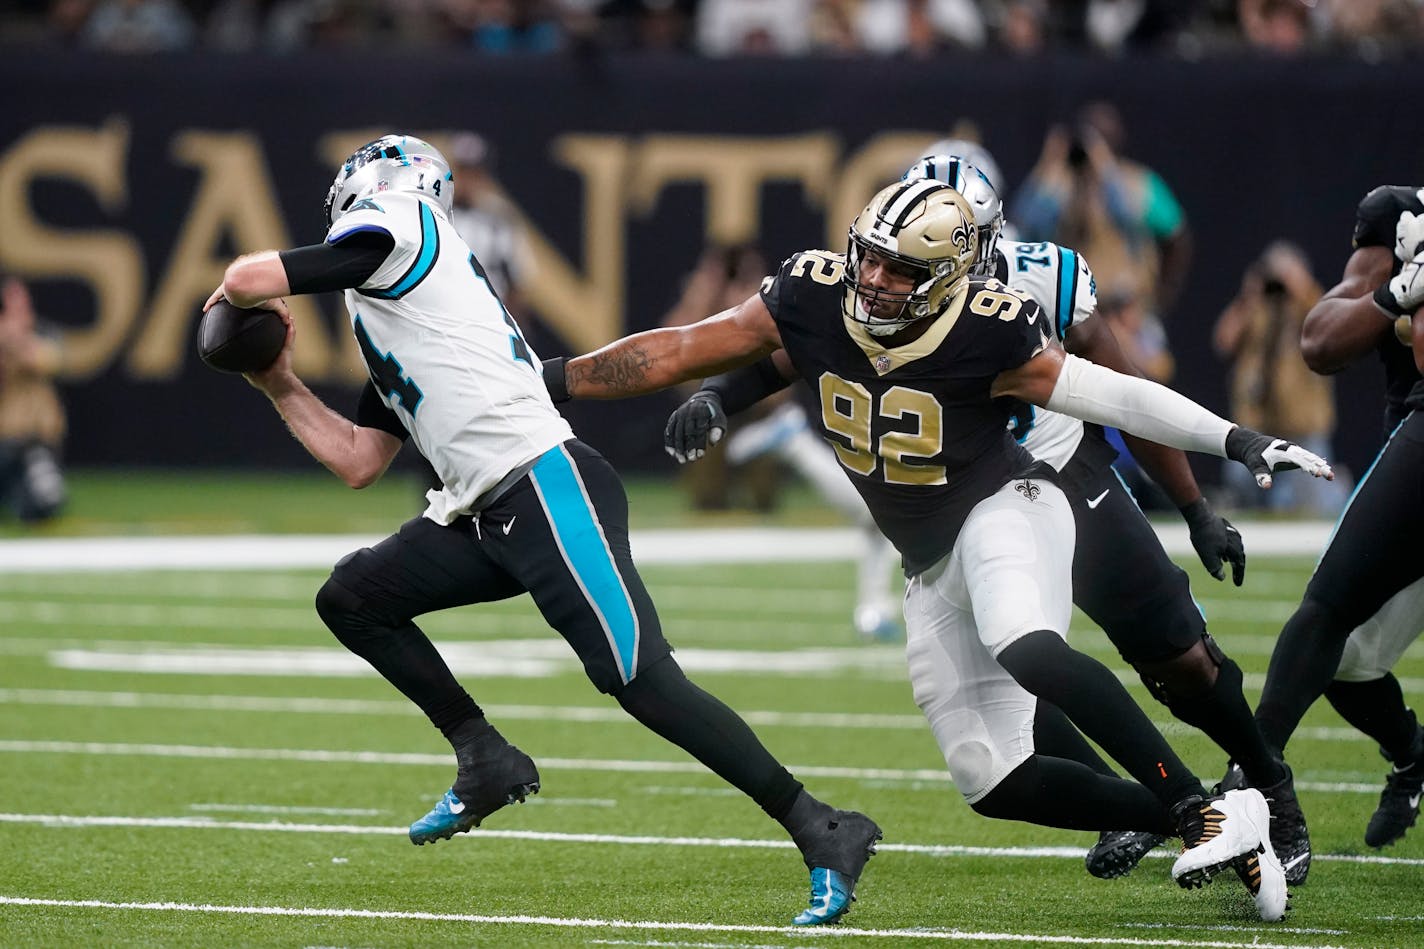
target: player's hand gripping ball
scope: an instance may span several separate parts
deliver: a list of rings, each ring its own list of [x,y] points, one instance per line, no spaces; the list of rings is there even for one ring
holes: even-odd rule
[[[275,311],[262,308],[240,308],[225,300],[219,300],[203,315],[198,328],[197,348],[200,356],[207,365],[222,372],[243,373],[263,370],[271,366],[281,351],[287,335],[286,325]]]

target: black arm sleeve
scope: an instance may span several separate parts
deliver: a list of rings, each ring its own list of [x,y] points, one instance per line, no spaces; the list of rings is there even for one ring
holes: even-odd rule
[[[372,383],[368,381],[361,392],[356,415],[356,424],[361,427],[378,429],[394,436],[403,441],[409,437],[409,433],[395,412],[388,407],[380,397]]]
[[[357,287],[366,282],[384,262],[394,247],[394,240],[387,232],[366,230],[355,232],[334,244],[310,245],[279,252],[279,256],[284,266],[292,293],[301,294],[334,291]]]
[[[703,382],[701,389],[715,391],[722,400],[723,410],[729,415],[743,411],[765,398],[789,386],[790,380],[785,379],[768,356],[751,365],[712,377]]]

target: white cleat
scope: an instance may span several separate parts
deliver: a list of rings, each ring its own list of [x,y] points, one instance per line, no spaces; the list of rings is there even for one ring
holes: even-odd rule
[[[1172,867],[1172,878],[1185,888],[1197,887],[1209,882],[1214,875],[1244,857],[1266,849],[1277,870],[1281,866],[1270,848],[1269,833],[1270,814],[1267,802],[1257,789],[1230,790],[1223,795],[1188,808],[1178,817],[1184,848]]]

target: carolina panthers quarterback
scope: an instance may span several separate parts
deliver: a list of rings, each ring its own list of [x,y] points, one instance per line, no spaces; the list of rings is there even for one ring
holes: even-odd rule
[[[806,381],[819,401],[819,425],[880,528],[901,553],[908,578],[905,610],[911,683],[960,792],[981,815],[1080,829],[1128,828],[1182,836],[1185,848],[1171,871],[1187,887],[1238,861],[1258,886],[1263,918],[1279,919],[1285,913],[1286,883],[1269,841],[1269,809],[1259,790],[1247,789],[1211,799],[1109,670],[1067,645],[1073,541],[1073,516],[1052,466],[1034,459],[1008,431],[1017,400],[1120,427],[1155,440],[1241,461],[1266,485],[1273,471],[1297,466],[1329,478],[1328,464],[1293,444],[1234,426],[1170,390],[1102,368],[1062,351],[1039,304],[995,279],[970,276],[980,243],[972,208],[956,190],[935,179],[897,182],[878,193],[851,226],[846,255],[809,250],[792,256],[745,302],[694,324],[632,335],[582,357],[545,362],[546,381],[555,397],[618,398],[643,394],[770,356],[778,373]],[[1125,766],[1136,782],[1097,773],[1075,760],[1034,753],[1034,708],[1041,697]]]
[[[1311,704],[1323,693],[1346,720],[1376,741],[1392,767],[1363,837],[1368,846],[1381,847],[1399,840],[1417,820],[1424,783],[1424,732],[1390,671],[1424,626],[1424,565],[1416,553],[1422,507],[1418,481],[1424,466],[1424,392],[1420,308],[1424,301],[1424,187],[1382,186],[1371,190],[1357,206],[1352,251],[1339,282],[1308,312],[1302,335],[1302,354],[1313,371],[1330,374],[1375,353],[1385,374],[1384,445],[1341,516],[1299,605],[1277,641],[1256,715],[1266,739],[1283,749]]]
[[[497,810],[540,789],[535,762],[496,731],[413,619],[430,611],[530,594],[548,623],[570,643],[591,681],[646,727],[682,748],[752,798],[788,832],[811,872],[811,904],[793,920],[799,926],[834,922],[848,910],[856,883],[881,833],[866,815],[832,808],[813,797],[767,750],[736,713],[686,679],[663,636],[656,611],[630,557],[626,494],[612,466],[574,435],[549,398],[538,361],[473,255],[450,223],[453,178],[444,157],[426,141],[390,134],[358,149],[341,167],[325,201],[327,236],[322,244],[248,255],[231,263],[207,307],[224,297],[240,306],[264,306],[280,313],[288,328],[285,347],[272,368],[248,374],[311,454],[352,487],[363,487],[382,475],[407,437],[430,462],[444,486],[428,493],[429,508],[384,541],[341,559],[317,595],[317,612],[337,638],[416,704],[451,743],[458,766],[454,784],[408,831],[413,844],[432,842],[472,829]],[[369,375],[353,422],[325,406],[293,372],[290,353],[296,336],[282,296],[341,290]]]

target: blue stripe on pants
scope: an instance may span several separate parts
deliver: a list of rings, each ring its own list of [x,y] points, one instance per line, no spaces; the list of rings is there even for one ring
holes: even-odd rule
[[[573,462],[562,446],[557,446],[540,457],[530,472],[532,482],[546,512],[565,563],[597,615],[614,654],[622,681],[628,683],[634,671],[639,635],[638,619],[588,495]]]

